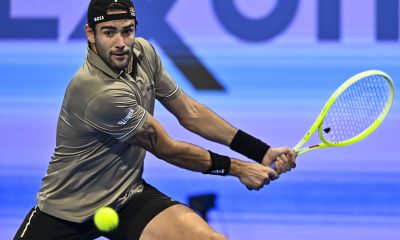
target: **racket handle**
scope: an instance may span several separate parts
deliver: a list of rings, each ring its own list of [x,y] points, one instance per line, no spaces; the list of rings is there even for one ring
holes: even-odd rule
[[[272,163],[268,166],[275,171],[277,171],[277,169],[274,163]]]

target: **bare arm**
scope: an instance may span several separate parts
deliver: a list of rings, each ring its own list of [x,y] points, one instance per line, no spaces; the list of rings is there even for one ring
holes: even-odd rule
[[[129,143],[140,146],[152,153],[156,156],[176,166],[190,170],[200,172],[204,172],[210,169],[211,165],[210,155],[208,151],[198,146],[172,139],[160,123],[149,114],[147,120],[134,136],[128,140]],[[238,177],[243,184],[252,189],[259,189],[269,182],[270,177],[274,179],[277,178],[277,173],[271,169],[265,167],[259,164],[246,162],[234,159],[231,160],[230,175]]]
[[[205,106],[199,103],[187,95],[183,91],[178,97],[170,101],[164,102],[163,105],[171,112],[176,116],[182,126],[191,131],[207,139],[224,145],[229,146],[233,138],[238,130],[229,124],[229,123]]]
[[[178,97],[170,101],[164,102],[163,105],[172,113],[176,116],[182,126],[191,131],[209,140],[220,143],[229,147],[238,129],[234,127],[215,113],[205,106],[199,103],[184,93],[183,91]],[[294,151],[286,147],[282,147],[280,148],[270,148],[263,158],[262,163],[264,166],[268,166],[273,162],[277,161],[276,167],[279,173],[282,173],[288,171],[295,166],[295,159],[296,157]]]
[[[211,167],[211,163],[209,154],[206,150],[194,145],[188,143],[177,141],[171,138],[159,122],[149,115],[147,120],[134,136],[128,140],[131,143],[142,147],[153,154],[157,157],[177,166],[194,171],[202,172],[206,171]]]

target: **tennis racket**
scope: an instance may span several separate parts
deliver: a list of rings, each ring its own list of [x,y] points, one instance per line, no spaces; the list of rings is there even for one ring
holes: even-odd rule
[[[304,136],[297,144],[294,148],[295,152],[299,155],[313,150],[331,147],[339,147],[353,144],[367,137],[378,128],[387,115],[392,105],[394,97],[394,85],[393,81],[386,73],[376,70],[369,70],[355,75],[342,84],[332,95],[327,101],[315,122]],[[321,142],[317,144],[303,147],[305,144],[317,130],[320,138]]]

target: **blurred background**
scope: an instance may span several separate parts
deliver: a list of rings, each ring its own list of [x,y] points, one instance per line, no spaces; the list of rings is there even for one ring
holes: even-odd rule
[[[387,72],[398,86],[400,77],[399,0],[139,0],[135,0],[139,22],[137,35],[149,38],[162,57],[164,66],[184,91],[212,109],[232,124],[262,139],[273,146],[294,146],[314,121],[328,97],[340,84],[353,75],[364,70],[377,69]],[[145,161],[145,179],[173,198],[188,204],[189,197],[207,194],[215,194],[215,207],[208,212],[208,219],[211,225],[232,239],[265,239],[269,238],[290,239],[400,239],[400,158],[399,151],[400,119],[400,100],[397,93],[391,112],[378,130],[361,142],[345,148],[316,151],[299,157],[297,168],[258,192],[248,191],[236,178],[207,176],[173,167],[149,154]],[[0,239],[11,239],[28,211],[35,205],[35,198],[54,148],[56,123],[65,88],[76,71],[83,63],[86,53],[86,42],[83,30],[86,19],[87,0],[52,1],[48,0],[1,0],[0,5],[0,196]],[[183,129],[174,118],[158,103],[155,115],[173,137],[228,155],[244,159],[225,147],[205,141]]]

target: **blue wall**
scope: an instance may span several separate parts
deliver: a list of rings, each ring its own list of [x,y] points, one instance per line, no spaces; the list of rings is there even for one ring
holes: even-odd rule
[[[350,1],[328,0],[277,1],[255,0],[214,1],[210,0],[154,0],[136,2],[139,21],[138,34],[149,38],[162,56],[165,67],[186,92],[218,113],[234,125],[258,136],[273,146],[294,146],[314,120],[329,95],[345,80],[358,72],[370,69],[380,69],[391,75],[397,85],[400,78],[399,1],[354,0]],[[279,237],[283,239],[397,239],[400,233],[400,161],[397,137],[400,133],[400,105],[397,93],[392,111],[380,128],[367,139],[350,147],[317,151],[299,157],[297,168],[259,192],[249,192],[236,179],[206,176],[172,167],[148,154],[146,161],[145,178],[174,198],[186,202],[189,195],[212,192],[218,194],[217,207],[210,214],[210,224],[233,239]],[[0,239],[10,239],[26,213],[36,203],[34,198],[54,147],[56,120],[66,85],[82,63],[86,53],[86,47],[82,32],[87,0],[54,1],[46,0],[2,0],[0,4],[0,70],[2,77],[0,87],[0,221]],[[231,156],[240,157],[226,148],[206,141],[184,130],[161,105],[157,105],[155,117],[161,121],[172,136]],[[224,90],[202,90],[194,84],[202,80],[186,74],[178,63],[181,57],[195,59],[198,67],[209,74]]]

